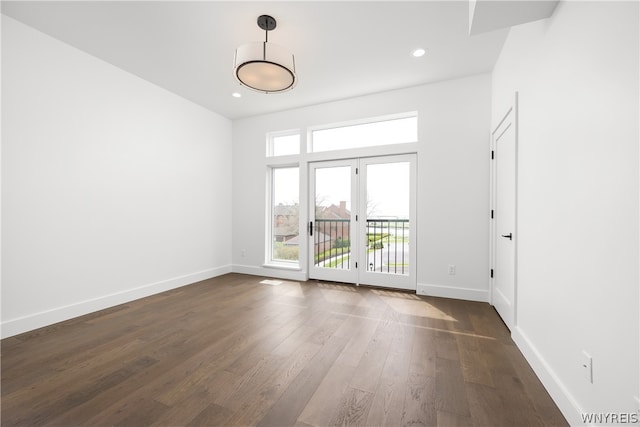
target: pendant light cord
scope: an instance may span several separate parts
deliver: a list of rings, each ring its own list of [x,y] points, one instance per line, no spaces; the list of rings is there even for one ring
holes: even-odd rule
[[[263,44],[263,61],[266,61],[266,45],[268,41],[268,29],[265,29],[265,41]]]

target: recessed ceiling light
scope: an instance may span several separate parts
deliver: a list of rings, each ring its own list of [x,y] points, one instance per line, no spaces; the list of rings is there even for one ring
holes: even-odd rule
[[[232,92],[232,96],[235,98],[239,98],[242,97],[242,94],[238,92],[234,92],[233,94]]]
[[[422,57],[426,53],[425,49],[419,48],[412,52],[412,56],[417,57]]]

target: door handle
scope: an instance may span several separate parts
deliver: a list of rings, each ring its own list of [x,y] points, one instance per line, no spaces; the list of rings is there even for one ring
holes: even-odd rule
[[[508,238],[510,240],[512,240],[512,233],[507,234],[509,235],[501,235],[501,237]]]

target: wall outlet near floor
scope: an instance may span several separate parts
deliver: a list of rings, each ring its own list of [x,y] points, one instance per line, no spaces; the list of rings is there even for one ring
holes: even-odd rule
[[[448,266],[448,269],[449,275],[455,275],[456,273],[456,266],[452,264]]]
[[[590,383],[593,383],[593,373],[592,358],[586,351],[582,351],[582,364],[583,374],[584,378]]]

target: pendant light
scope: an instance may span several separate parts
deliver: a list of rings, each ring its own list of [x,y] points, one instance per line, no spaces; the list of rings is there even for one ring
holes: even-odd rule
[[[268,15],[261,15],[257,20],[257,25],[265,31],[265,41],[244,44],[236,48],[234,64],[234,73],[237,80],[243,85],[253,90],[266,93],[273,93],[282,92],[292,89],[296,83],[295,62],[294,56],[281,46],[268,42],[268,32],[276,28],[276,20]]]

